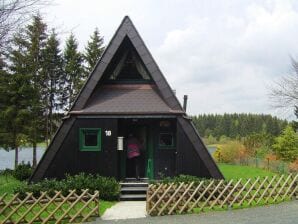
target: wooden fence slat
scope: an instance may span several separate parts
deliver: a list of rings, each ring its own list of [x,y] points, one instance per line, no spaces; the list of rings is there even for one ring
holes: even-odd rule
[[[164,205],[159,212],[158,215],[162,214],[162,213],[164,210],[170,203],[179,191],[184,184],[183,181],[176,190],[169,199]]]
[[[276,195],[273,200],[273,202],[275,202],[279,196],[285,186],[289,180],[291,178],[292,174],[290,174],[285,181]]]
[[[197,207],[199,211],[204,211],[205,208],[212,209],[216,207],[221,208],[226,205],[228,209],[235,205],[242,206],[250,206],[255,203],[257,205],[261,203],[261,202],[266,204],[268,200],[273,199],[273,203],[278,197],[282,202],[288,198],[292,199],[293,194],[297,196],[298,186],[297,182],[298,174],[294,176],[292,175],[277,177],[279,176],[265,177],[258,177],[254,179],[249,178],[244,180],[240,179],[234,184],[234,180],[230,180],[227,184],[223,179],[216,183],[214,179],[209,182],[200,181],[196,187],[193,182],[189,184],[161,185],[150,186],[150,188],[147,193],[147,199],[151,199],[149,203],[147,201],[147,208],[148,214],[157,215],[181,213],[185,211],[190,212]]]
[[[238,185],[241,184],[242,179],[240,178],[236,184],[234,186],[227,196],[220,205],[220,208],[224,207],[223,206],[234,192],[235,190],[236,188],[237,190]]]
[[[260,202],[263,198],[267,192],[268,190],[271,186],[275,180],[277,176],[273,176],[273,177],[267,186],[264,190],[263,192],[257,201],[256,204],[259,204]]]
[[[199,210],[200,212],[203,208],[204,209],[205,206],[214,195],[214,194],[222,184],[224,181],[225,180],[221,180],[217,185],[209,196],[201,206]]]
[[[257,178],[253,183],[246,193],[242,199],[238,204],[240,207],[244,201],[253,189],[260,179],[260,177],[257,177]]]
[[[26,193],[26,197],[23,199],[19,199],[19,194],[14,194],[10,200],[4,200],[9,195],[7,194],[0,196],[0,199],[4,201],[0,205],[1,210],[0,221],[1,224],[8,224],[15,223],[13,224],[27,223],[31,224],[36,222],[43,223],[47,223],[52,220],[55,223],[60,223],[64,219],[70,222],[70,223],[79,218],[82,220],[86,220],[92,216],[99,216],[99,201],[98,196],[100,192],[96,191],[92,194],[88,193],[88,188],[79,195],[76,194],[76,190],[71,191],[64,197],[61,191],[56,191],[53,197],[49,197],[48,192],[40,192],[40,197],[34,197],[32,193]],[[83,205],[78,208],[74,208],[79,203]],[[62,216],[58,215],[62,212]],[[66,204],[67,209],[64,208]],[[37,209],[39,211],[33,211]],[[48,211],[53,209],[53,211]]]
[[[5,223],[8,219],[12,217],[13,214],[17,213],[18,209],[23,205],[24,205],[27,199],[31,197],[32,193],[27,193],[27,196],[23,199],[19,205],[12,209],[12,210],[7,216],[6,214],[6,218],[3,219],[3,223]]]
[[[187,188],[183,193],[172,207],[168,213],[168,215],[172,214],[172,213],[178,205],[182,200],[184,197],[188,192],[192,186],[193,186],[194,182],[191,182]]]
[[[73,215],[73,216],[69,221],[71,224],[78,216],[79,218],[79,216],[82,212],[90,203],[94,201],[94,198],[98,196],[98,193],[96,194],[89,199],[85,204],[86,205],[84,205],[79,209],[75,215]]]
[[[290,184],[288,188],[282,197],[281,201],[282,200],[283,201],[291,189],[292,187],[296,182],[297,185],[296,180],[298,176],[298,173],[293,179],[293,180]],[[294,194],[297,188],[297,186],[295,186],[294,191],[293,189],[292,194]]]
[[[22,214],[22,216],[14,223],[16,224],[20,223],[26,216],[27,215],[32,211],[32,210],[40,201],[47,193],[48,192],[42,192],[41,196],[35,201],[35,203],[30,206],[27,210],[27,211]]]
[[[275,185],[274,186],[272,190],[271,188],[271,190],[267,198],[266,198],[264,203],[267,203],[273,194],[276,190],[280,183],[284,177],[284,175],[281,175],[279,179]]]
[[[179,214],[181,214],[188,205],[198,191],[204,183],[204,181],[200,182],[200,183],[196,188],[190,197],[186,202],[182,208],[180,209]]]
[[[233,179],[229,181],[229,182],[223,190],[213,202],[209,208],[210,209],[212,209],[220,199],[229,187],[233,182],[234,180]]]
[[[210,183],[205,189],[199,197],[192,205],[188,210],[189,213],[197,204],[200,200],[205,194],[213,184],[214,182],[214,180],[210,182]]]
[[[263,181],[262,181],[260,185],[256,191],[253,195],[251,199],[249,200],[248,205],[250,205],[257,195],[262,187],[263,187],[266,182],[268,178],[268,177],[267,175]]]
[[[149,212],[149,214],[156,208],[163,199],[164,197],[167,193],[172,187],[174,184],[175,183],[171,183],[169,186],[162,195],[156,203]]]
[[[249,183],[250,183],[251,179],[248,179],[242,187],[238,193],[234,198],[231,203],[230,202],[228,206],[232,207],[233,205],[237,200],[242,193],[246,188]]]

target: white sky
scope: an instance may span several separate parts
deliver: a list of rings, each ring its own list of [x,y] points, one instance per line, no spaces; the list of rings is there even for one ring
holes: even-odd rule
[[[205,113],[270,113],[286,119],[293,118],[291,111],[275,111],[270,105],[268,97],[269,87],[282,76],[291,72],[290,56],[298,59],[298,1],[282,0],[277,1],[269,0],[265,1],[233,0],[147,0],[143,1],[131,0],[120,1],[110,0],[101,1],[97,0],[55,0],[52,6],[42,10],[49,27],[56,27],[61,34],[62,40],[72,31],[80,42],[80,50],[84,48],[95,27],[98,27],[107,44],[125,15],[129,15],[165,76],[181,101],[185,93],[189,95],[188,113],[192,114]]]

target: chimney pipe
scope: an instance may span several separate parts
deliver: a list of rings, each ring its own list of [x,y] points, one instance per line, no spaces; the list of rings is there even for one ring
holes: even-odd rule
[[[184,95],[183,102],[183,108],[186,113],[187,105],[188,95]]]

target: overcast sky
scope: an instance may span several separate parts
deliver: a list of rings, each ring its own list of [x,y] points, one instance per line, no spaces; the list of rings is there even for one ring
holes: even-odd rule
[[[282,0],[277,1],[221,0],[153,0],[149,1],[125,0],[107,0],[103,1],[95,0],[56,0],[53,5],[43,10],[46,20],[50,27],[56,27],[62,34],[61,39],[72,31],[80,42],[80,50],[84,48],[94,28],[98,27],[107,45],[125,15],[130,17],[165,76],[181,101],[184,94],[189,95],[188,113],[192,114],[205,113],[269,113],[285,118],[293,118],[290,111],[273,110],[268,99],[268,87],[282,76],[291,72],[290,56],[298,59],[298,1]]]

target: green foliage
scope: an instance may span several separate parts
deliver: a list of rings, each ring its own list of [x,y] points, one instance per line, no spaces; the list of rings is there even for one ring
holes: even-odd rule
[[[5,193],[9,193],[7,194],[13,193],[14,189],[14,188],[18,187],[22,188],[21,187],[26,185],[25,182],[17,180],[12,176],[12,170],[7,171],[3,172],[3,170],[0,174],[0,195],[3,195]]]
[[[249,155],[255,157],[259,155],[263,155],[266,151],[269,152],[269,148],[272,146],[273,142],[273,138],[270,134],[260,133],[252,133],[244,138],[244,145]]]
[[[197,129],[201,135],[207,137],[211,135],[219,140],[220,137],[223,136],[234,139],[238,139],[254,133],[267,133],[273,136],[276,136],[280,134],[283,128],[287,125],[287,121],[279,119],[270,115],[248,114],[238,114],[226,114],[222,115],[214,114],[205,114],[192,117],[195,125]]]
[[[239,159],[245,155],[245,149],[242,143],[238,141],[230,141],[228,142],[224,143],[226,144],[217,145],[217,148],[213,155],[216,161],[221,162],[227,163],[231,163],[235,161],[237,159]]]
[[[284,130],[281,135],[275,138],[275,143],[273,146],[273,148],[278,156],[283,160],[286,161],[293,161],[297,159],[298,157],[298,136],[290,125],[288,125]]]
[[[12,175],[18,180],[23,181],[28,180],[32,173],[32,168],[30,164],[31,163],[24,164],[26,163],[22,163],[18,165],[14,171],[13,169]]]
[[[78,43],[74,35],[72,33],[66,41],[66,46],[63,53],[65,78],[64,76],[65,81],[65,85],[64,90],[65,95],[63,98],[67,100],[64,102],[66,111],[69,110],[74,101],[82,86],[85,80],[83,66],[83,56],[78,50]]]
[[[102,36],[101,38],[98,28],[96,28],[92,36],[90,42],[89,40],[87,46],[85,49],[86,53],[85,51],[84,57],[87,64],[86,72],[89,73],[93,70],[97,62],[101,56],[105,48],[104,47],[103,45],[104,41]]]
[[[211,179],[202,178],[194,176],[188,175],[179,175],[177,176],[171,177],[167,177],[163,178],[160,180],[152,180],[151,183],[161,183],[165,184],[174,183],[178,184],[183,182],[184,183],[189,183],[194,182],[194,183],[196,186],[199,182],[204,181],[209,182],[210,180]]]
[[[61,190],[64,195],[68,194],[70,190],[77,190],[77,192],[81,192],[82,189],[88,189],[92,192],[98,189],[99,193],[99,198],[103,200],[117,200],[120,192],[120,186],[118,182],[113,178],[107,177],[103,177],[98,175],[94,175],[81,173],[73,176],[67,175],[66,179],[60,180],[60,181],[53,179],[48,180],[46,179],[42,181],[35,184],[30,184],[24,187],[20,187],[15,189],[15,193],[16,192],[20,193],[21,197],[24,197],[26,192],[32,192],[36,196],[40,195],[40,191],[48,191],[50,195],[53,195],[55,191],[59,191]]]

